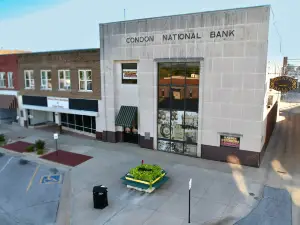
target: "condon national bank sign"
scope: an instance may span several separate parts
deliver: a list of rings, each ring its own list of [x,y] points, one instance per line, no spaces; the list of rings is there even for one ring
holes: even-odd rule
[[[126,43],[130,44],[131,43],[137,43],[154,42],[156,37],[157,38],[161,38],[164,42],[180,40],[198,40],[204,38],[202,37],[209,38],[223,38],[234,37],[235,35],[235,30],[229,29],[231,30],[219,30],[207,32],[187,32],[179,33],[163,34],[160,36],[151,35],[145,36],[134,36],[126,37]]]

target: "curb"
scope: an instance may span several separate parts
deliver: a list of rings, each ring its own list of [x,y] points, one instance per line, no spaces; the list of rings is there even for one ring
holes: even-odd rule
[[[55,225],[70,225],[71,209],[71,183],[70,170],[66,171],[68,172],[65,172],[62,190],[61,189],[61,194],[58,208],[57,212],[57,216]]]

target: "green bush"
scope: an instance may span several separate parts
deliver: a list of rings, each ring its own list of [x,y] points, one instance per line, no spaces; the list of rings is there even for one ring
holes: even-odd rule
[[[44,150],[42,149],[37,149],[37,154],[40,155],[44,154]]]
[[[5,142],[5,136],[2,134],[0,134],[0,142]]]
[[[31,146],[26,147],[26,151],[29,152],[34,152],[34,145],[29,145]]]
[[[40,149],[44,150],[45,146],[45,141],[41,140],[37,140],[35,143],[35,147],[39,150]]]
[[[131,169],[130,170],[129,172],[134,178],[135,179],[150,182],[154,181],[157,178],[162,174],[162,168],[159,166],[157,165],[143,164]]]

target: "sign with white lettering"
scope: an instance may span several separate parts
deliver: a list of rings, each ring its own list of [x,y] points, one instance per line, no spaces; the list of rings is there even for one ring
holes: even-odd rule
[[[227,30],[214,30],[207,33],[205,32],[186,32],[178,33],[162,34],[161,38],[163,42],[186,40],[199,40],[203,38],[208,39],[206,38],[213,39],[218,39],[223,38],[234,37],[235,35],[235,30],[233,29],[229,29]],[[132,36],[124,38],[127,44],[144,43],[154,42],[157,36],[153,35],[147,35],[145,36],[138,36],[132,37]]]
[[[53,136],[54,140],[57,140],[58,138],[58,133],[54,133]]]
[[[137,70],[135,69],[123,69],[122,71],[123,79],[137,79]]]
[[[64,98],[52,97],[47,97],[47,106],[50,108],[56,108],[69,109],[69,102],[68,98]]]

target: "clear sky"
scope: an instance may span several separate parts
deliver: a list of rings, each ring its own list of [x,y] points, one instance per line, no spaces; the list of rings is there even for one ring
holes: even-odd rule
[[[126,19],[133,19],[204,11],[271,4],[275,17],[271,14],[271,18],[269,48],[269,59],[280,59],[284,56],[295,58],[300,58],[300,31],[299,27],[300,21],[300,0],[211,0],[207,1],[199,0],[111,0],[108,1],[104,0],[0,0],[0,48],[39,51],[90,48],[99,47],[99,31],[98,24],[104,22],[119,21],[124,19],[124,7],[126,10]],[[280,39],[273,23],[275,23],[280,35],[282,39],[282,46],[280,52]]]

